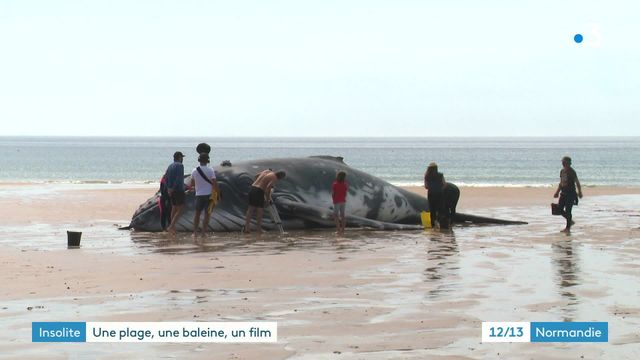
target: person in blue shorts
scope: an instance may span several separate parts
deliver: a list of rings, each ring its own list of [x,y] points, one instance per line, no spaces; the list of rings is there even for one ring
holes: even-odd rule
[[[219,193],[218,184],[216,179],[215,172],[212,168],[208,166],[210,158],[208,153],[200,153],[198,158],[199,166],[194,169],[191,174],[191,187],[195,187],[195,191],[196,201],[195,208],[193,237],[196,238],[202,212],[204,211],[204,216],[202,230],[202,235],[204,236],[208,230],[211,213],[209,210],[209,203],[212,192]]]

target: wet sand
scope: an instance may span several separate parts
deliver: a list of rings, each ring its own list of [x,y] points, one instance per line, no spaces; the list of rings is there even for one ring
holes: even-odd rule
[[[218,233],[196,242],[185,233],[174,240],[166,235],[118,231],[116,225],[127,224],[135,208],[155,191],[155,185],[126,189],[121,187],[2,184],[0,190],[0,238],[3,243],[0,305],[0,358],[110,358],[147,357],[267,359],[446,359],[533,358],[538,359],[599,358],[632,359],[640,357],[640,283],[636,280],[640,271],[640,190],[620,188],[584,188],[585,197],[574,211],[577,224],[570,236],[559,233],[564,219],[548,214],[553,188],[462,188],[460,212],[528,221],[528,226],[464,226],[449,232],[427,231],[399,232],[351,230],[341,239],[326,231],[293,232],[284,237],[268,233],[260,238]],[[278,344],[31,344],[31,321],[251,321],[255,320],[278,321],[279,339]],[[521,344],[481,344],[480,327],[482,321],[609,321],[609,344]],[[83,230],[82,248],[67,251],[65,230]]]

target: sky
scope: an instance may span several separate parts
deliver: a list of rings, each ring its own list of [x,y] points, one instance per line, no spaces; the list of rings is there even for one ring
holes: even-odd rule
[[[337,1],[189,1],[64,1],[0,0],[0,136],[26,135],[123,136],[601,136],[640,135],[640,21],[640,3],[632,1],[511,1],[507,0]],[[583,43],[575,43],[574,34],[583,34]]]

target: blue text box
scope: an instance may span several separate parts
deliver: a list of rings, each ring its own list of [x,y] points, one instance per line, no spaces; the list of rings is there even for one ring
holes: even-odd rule
[[[86,342],[86,322],[32,322],[32,342]]]
[[[531,342],[608,342],[608,322],[531,322]]]

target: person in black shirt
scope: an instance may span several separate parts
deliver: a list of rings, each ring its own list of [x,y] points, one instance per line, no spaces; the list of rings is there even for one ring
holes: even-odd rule
[[[436,223],[440,218],[444,212],[444,190],[446,183],[442,173],[438,172],[438,168],[436,162],[431,162],[428,166],[424,176],[424,186],[428,193],[427,197],[429,204],[429,209],[432,227],[436,228]]]
[[[454,216],[455,218],[457,204],[460,197],[460,191],[458,187],[454,184],[450,182],[446,182],[445,188],[443,189],[444,201],[443,214],[441,217],[442,221],[440,223],[441,228],[448,228],[453,224]],[[443,227],[443,222],[445,226]]]

